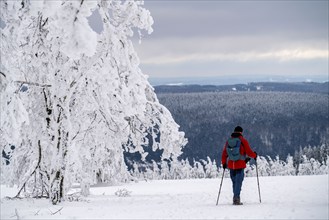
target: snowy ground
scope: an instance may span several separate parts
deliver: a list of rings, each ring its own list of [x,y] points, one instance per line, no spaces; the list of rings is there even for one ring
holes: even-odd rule
[[[117,186],[98,186],[91,189],[92,195],[79,202],[65,202],[55,206],[50,204],[46,199],[38,199],[8,200],[3,197],[13,195],[17,190],[1,186],[1,219],[17,219],[17,213],[20,219],[328,219],[328,175],[320,176],[302,176],[260,177],[260,184],[262,203],[259,202],[257,179],[253,177],[245,178],[241,196],[244,206],[231,206],[232,201],[231,182],[229,178],[224,179],[219,203],[216,207],[216,202],[220,183],[220,179],[163,180],[133,183]],[[129,197],[119,197],[114,194],[121,189],[125,189],[132,192]]]

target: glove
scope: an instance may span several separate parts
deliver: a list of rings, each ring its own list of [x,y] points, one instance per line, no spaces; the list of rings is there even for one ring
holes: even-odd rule
[[[256,151],[253,152],[256,154],[256,155],[254,159],[257,160],[257,157],[258,155]]]
[[[223,168],[226,169],[227,168],[227,164],[225,164],[227,163],[223,164]]]
[[[248,163],[249,162],[251,158],[249,157],[248,156],[245,160],[245,163]]]

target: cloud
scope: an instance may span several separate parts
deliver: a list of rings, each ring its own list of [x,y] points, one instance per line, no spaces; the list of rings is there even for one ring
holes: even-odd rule
[[[154,57],[150,57],[142,60],[142,64],[173,64],[191,62],[199,62],[222,61],[247,62],[252,61],[272,60],[276,60],[282,62],[286,62],[294,60],[323,59],[328,59],[328,50],[317,50],[309,49],[311,50],[298,49],[293,50],[283,50],[279,51],[259,52],[249,51],[251,52],[231,53],[201,53],[187,54],[167,56],[166,55]]]
[[[313,37],[319,34],[328,36],[327,28],[328,28],[328,1],[145,1],[145,7],[149,9],[154,19],[154,38],[163,38],[169,36],[183,37],[198,36],[218,36],[222,37],[256,35],[262,35],[281,34],[293,36],[295,38],[305,39],[309,37]]]
[[[192,38],[188,39],[180,38],[174,38],[159,40],[146,40],[136,47],[138,53],[141,59],[141,63],[146,64],[174,64],[190,62],[228,61],[241,62],[248,62],[272,60],[282,62],[304,60],[323,59],[328,60],[328,42],[313,41],[305,42],[306,41],[300,42],[297,41],[293,42],[264,37],[260,39],[256,37],[239,37],[235,38]]]

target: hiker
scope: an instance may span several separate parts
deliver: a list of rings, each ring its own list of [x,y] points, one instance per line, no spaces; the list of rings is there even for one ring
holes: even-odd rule
[[[230,176],[232,181],[233,187],[233,205],[242,205],[240,198],[240,193],[244,176],[244,168],[246,168],[246,163],[252,158],[257,159],[257,153],[252,150],[249,145],[248,141],[242,136],[243,128],[237,125],[227,142],[226,140],[222,154],[222,165],[224,169],[230,169]],[[228,163],[227,161],[228,158]]]

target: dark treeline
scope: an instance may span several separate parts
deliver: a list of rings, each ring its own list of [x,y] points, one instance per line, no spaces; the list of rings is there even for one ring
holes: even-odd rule
[[[157,95],[160,102],[169,109],[177,123],[181,126],[180,130],[184,131],[189,141],[183,151],[181,159],[197,160],[206,159],[208,156],[215,159],[218,164],[222,149],[224,144],[236,125],[241,125],[244,129],[244,135],[249,141],[251,147],[261,155],[267,155],[273,157],[278,156],[285,158],[288,154],[293,155],[302,148],[309,146],[319,146],[322,144],[327,144],[329,131],[328,121],[328,94],[318,93],[274,92],[250,92],[211,92],[189,93],[158,93]]]
[[[156,86],[155,91],[157,94],[162,93],[180,93],[211,92],[236,91],[270,91],[279,92],[277,91],[284,92],[302,92],[319,93],[323,93],[328,94],[329,82],[318,83],[314,82],[293,82],[289,83],[281,82],[283,83],[277,82],[252,82],[247,84],[223,85],[181,85],[177,86],[169,85],[164,85]]]

